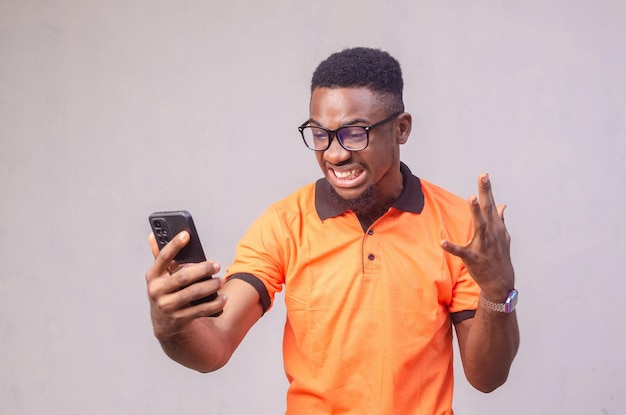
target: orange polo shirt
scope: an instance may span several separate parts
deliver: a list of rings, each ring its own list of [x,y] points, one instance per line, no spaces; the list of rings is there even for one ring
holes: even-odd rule
[[[242,278],[257,287],[265,309],[269,308],[276,292],[284,288],[287,314],[283,344],[285,370],[290,384],[287,395],[287,414],[396,414],[429,415],[452,414],[453,370],[452,317],[471,317],[477,306],[479,289],[459,259],[446,253],[438,244],[443,237],[462,244],[468,240],[472,231],[470,213],[466,201],[438,187],[416,177],[402,164],[404,187],[402,194],[390,209],[364,232],[358,219],[351,211],[341,212],[328,203],[329,183],[323,179],[302,188],[285,199],[274,204],[255,222],[239,243],[234,263],[227,270],[228,278]]]

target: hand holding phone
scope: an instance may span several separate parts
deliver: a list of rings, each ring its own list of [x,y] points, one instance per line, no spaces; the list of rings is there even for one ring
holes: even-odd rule
[[[174,260],[179,264],[186,264],[197,263],[207,261],[191,214],[187,211],[183,210],[178,211],[169,211],[155,212],[149,215],[149,221],[159,249],[160,250],[171,241],[171,239],[183,231],[187,231],[190,236],[189,242],[175,255]],[[206,297],[190,302],[191,306],[215,300],[217,297],[217,292]],[[198,281],[199,282],[209,280],[213,276],[208,276]],[[217,316],[221,314],[221,311],[211,316]],[[181,289],[187,288],[183,286]]]

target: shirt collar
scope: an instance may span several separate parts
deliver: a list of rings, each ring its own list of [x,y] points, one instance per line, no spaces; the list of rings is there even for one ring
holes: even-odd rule
[[[400,169],[403,179],[403,189],[400,195],[392,205],[393,208],[402,211],[416,213],[420,214],[424,206],[424,196],[421,185],[420,179],[412,174],[408,166],[401,162]],[[325,178],[321,178],[316,182],[315,193],[315,206],[318,216],[323,220],[343,214],[345,212],[329,202],[329,196],[331,189],[331,185]]]

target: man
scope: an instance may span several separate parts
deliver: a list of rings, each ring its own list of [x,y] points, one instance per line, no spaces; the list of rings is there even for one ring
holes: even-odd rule
[[[287,414],[452,414],[452,324],[456,330],[463,367],[469,383],[487,393],[504,384],[520,341],[514,308],[517,298],[509,252],[510,239],[503,220],[504,206],[495,207],[488,176],[480,175],[478,197],[471,197],[469,203],[413,175],[400,160],[399,148],[410,136],[412,119],[402,102],[403,81],[399,63],[385,51],[354,47],[332,55],[318,66],[312,78],[309,119],[298,128],[306,145],[313,150],[325,178],[302,188],[269,208],[250,229],[238,245],[234,262],[227,270],[226,283],[217,278],[179,289],[220,270],[218,264],[210,261],[176,269],[171,275],[168,269],[175,254],[190,238],[183,232],[159,253],[152,237],[152,249],[156,259],[146,275],[155,335],[168,355],[179,363],[206,373],[224,366],[251,326],[269,309],[276,293],[284,287],[287,315],[284,337],[284,364],[290,385],[287,395]],[[218,298],[211,302],[189,307],[189,302],[220,290]],[[223,309],[220,317],[207,317]]]

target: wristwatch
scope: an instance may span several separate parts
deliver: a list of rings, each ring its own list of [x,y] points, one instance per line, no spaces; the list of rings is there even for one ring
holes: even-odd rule
[[[485,307],[493,311],[509,314],[514,310],[517,304],[518,300],[518,290],[514,289],[510,291],[504,303],[497,303],[490,300],[481,293],[480,296],[480,304]]]

